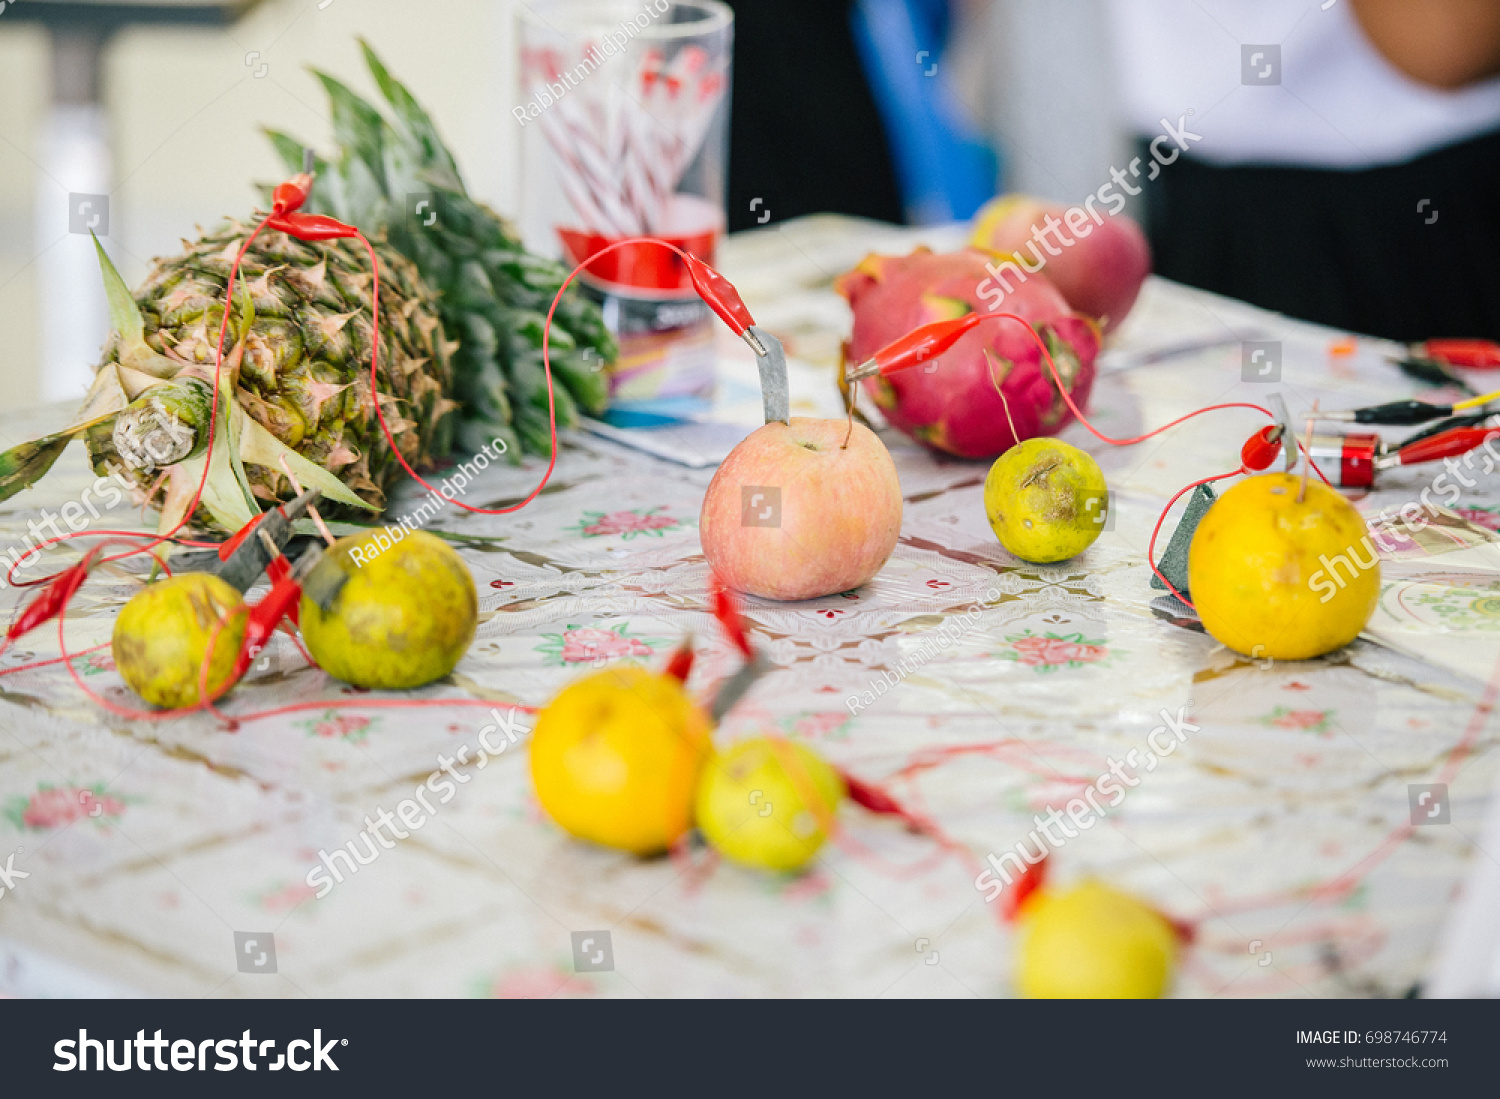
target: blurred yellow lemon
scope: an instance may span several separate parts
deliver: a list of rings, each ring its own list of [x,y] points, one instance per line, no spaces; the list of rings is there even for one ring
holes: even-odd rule
[[[214,649],[207,680],[211,699],[227,688],[243,641],[247,618],[241,593],[219,577],[205,573],[184,573],[154,582],[130,599],[117,618],[112,633],[112,656],[125,683],[146,702],[168,709],[186,708],[200,702],[200,677],[211,640]]]
[[[1080,554],[1096,540],[1103,529],[1111,500],[1102,470],[1090,455],[1064,442],[1050,438],[1032,438],[1010,448],[993,463],[984,483],[984,502],[988,520],[1004,549],[1025,561],[1041,564],[1063,561]]]
[[[709,718],[692,700],[677,679],[633,666],[605,669],[571,683],[540,714],[531,740],[531,768],[538,799],[550,818],[578,838],[644,855],[664,850],[692,826],[694,795],[701,770],[711,750]]]
[[[1179,942],[1173,926],[1150,906],[1091,879],[1065,891],[1042,890],[1026,901],[1021,910],[1021,941],[1017,985],[1022,995],[1031,998],[1158,998],[1164,993],[1171,977]]]
[[[299,619],[302,637],[315,661],[327,673],[347,683],[372,689],[405,690],[420,687],[448,675],[466,652],[477,626],[477,596],[471,573],[457,552],[440,538],[423,531],[385,528],[338,539],[326,554],[348,578],[326,613],[311,598],[302,598]]]
[[[728,859],[748,866],[775,871],[795,871],[810,861],[826,840],[827,828],[846,790],[838,773],[810,749],[780,738],[764,737],[743,741],[708,763],[697,796],[697,823],[708,841]]]
[[[1288,660],[1310,659],[1352,642],[1373,614],[1380,591],[1379,559],[1362,516],[1336,491],[1312,479],[1301,504],[1297,500],[1302,478],[1285,472],[1254,476],[1238,483],[1212,504],[1195,532],[1189,549],[1188,576],[1190,595],[1209,634],[1228,647],[1249,656]]]

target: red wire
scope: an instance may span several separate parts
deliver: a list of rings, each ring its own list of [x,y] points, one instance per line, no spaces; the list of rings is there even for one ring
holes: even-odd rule
[[[1103,442],[1117,446],[1129,446],[1147,440],[1196,416],[1212,411],[1235,408],[1245,408],[1258,411],[1274,420],[1274,415],[1262,406],[1246,402],[1226,402],[1199,408],[1144,434],[1128,439],[1116,439],[1104,434],[1094,427],[1074,401],[1060,374],[1045,342],[1028,321],[1014,313],[989,313],[981,319],[1007,319],[1021,324],[1037,345],[1066,404],[1077,420],[1091,433]],[[1326,484],[1331,484],[1309,455],[1307,461],[1311,467]],[[1298,450],[1306,455],[1306,449],[1298,442]]]
[[[290,704],[268,710],[242,715],[232,715],[233,719],[241,723],[256,721],[286,714],[308,710],[351,708],[397,709],[430,706],[459,707],[474,706],[508,709],[530,714],[537,714],[539,708],[514,704],[500,704],[493,700],[468,698],[436,699],[378,699],[345,698],[326,700],[313,700]]]
[[[157,542],[170,541],[175,545],[197,548],[218,548],[221,543],[152,535],[148,532],[103,529],[72,532],[41,542],[10,564],[5,577],[5,585],[22,589],[43,585],[61,576],[66,569],[30,580],[15,580],[14,571],[22,566],[22,559],[60,542],[83,537],[101,537],[128,538],[140,540],[153,539]],[[146,552],[153,548],[149,546],[101,559],[95,564],[101,564],[128,557],[140,552]]]
[[[1037,345],[1067,406],[1079,422],[1098,439],[1110,445],[1127,446],[1148,440],[1194,417],[1212,411],[1236,408],[1245,408],[1258,411],[1274,420],[1276,416],[1262,406],[1246,402],[1230,402],[1211,405],[1194,410],[1151,431],[1129,439],[1116,439],[1104,434],[1094,427],[1074,401],[1060,374],[1045,342],[1028,321],[1014,313],[991,313],[981,319],[1006,319],[1021,324]],[[1208,477],[1188,485],[1174,495],[1158,517],[1147,549],[1147,562],[1152,571],[1178,600],[1196,611],[1196,607],[1161,573],[1154,559],[1154,548],[1157,536],[1172,506],[1184,493],[1198,486],[1237,475],[1240,469],[1227,473]],[[1298,441],[1297,446],[1312,470],[1327,484],[1332,485]]]
[[[69,658],[60,656],[22,664],[0,670],[0,676],[8,675],[23,671],[31,670],[58,663]],[[72,653],[73,658],[80,657],[111,646],[111,642],[102,642],[97,645]]]

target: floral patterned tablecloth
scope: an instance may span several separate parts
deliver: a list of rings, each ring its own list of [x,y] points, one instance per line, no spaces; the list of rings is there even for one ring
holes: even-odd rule
[[[719,862],[701,845],[646,862],[572,841],[541,816],[530,787],[522,714],[513,750],[477,759],[478,734],[517,702],[536,707],[589,668],[634,661],[657,665],[690,630],[701,650],[689,687],[703,691],[737,664],[708,614],[696,514],[711,471],[676,466],[589,435],[573,435],[543,496],[504,519],[442,513],[430,526],[458,535],[482,597],[479,633],[456,674],[418,697],[489,700],[495,707],[380,708],[313,669],[280,637],[225,707],[240,715],[296,704],[308,707],[228,729],[205,715],[151,723],[116,719],[89,703],[59,663],[0,675],[0,864],[13,870],[0,897],[0,991],[38,995],[315,996],[1010,995],[1013,935],[973,880],[985,857],[1007,849],[1132,752],[1140,770],[1122,803],[1052,852],[1052,873],[1063,882],[1097,874],[1198,926],[1173,990],[1180,996],[1402,995],[1429,972],[1440,928],[1471,862],[1496,761],[1483,691],[1499,649],[1500,577],[1484,568],[1442,568],[1438,557],[1402,562],[1389,632],[1312,663],[1249,662],[1221,648],[1149,588],[1145,544],[1164,501],[1187,481],[1232,467],[1257,418],[1243,410],[1204,417],[1136,448],[1106,449],[1074,425],[1063,436],[1098,455],[1117,497],[1116,522],[1083,557],[1056,567],[1025,566],[999,549],[980,506],[984,465],[941,459],[887,431],[907,501],[901,542],[884,572],[864,589],[798,605],[748,601],[747,617],[774,666],[717,733],[723,742],[769,729],[805,743],[934,819],[971,857],[849,806],[845,837],[800,877],[768,878]],[[1331,357],[1330,333],[1155,280],[1109,351],[1092,406],[1102,430],[1130,434],[1205,403],[1283,392],[1294,412],[1409,393],[1376,344]],[[847,312],[829,282],[871,248],[906,251],[921,235],[844,219],[814,218],[730,240],[724,262],[762,323],[794,353],[794,407],[827,410]],[[457,794],[318,899],[308,874],[383,810],[391,811],[447,759]],[[73,453],[42,486],[0,507],[0,551],[81,493],[93,478]],[[107,642],[113,617],[140,583],[129,573],[96,573],[65,623],[70,651]],[[490,507],[525,496],[542,464],[485,471],[465,498]],[[1495,478],[1476,477],[1457,507],[1482,544],[1500,524]],[[1281,341],[1280,383],[1242,382],[1240,339]],[[1415,499],[1434,471],[1409,469],[1357,503],[1368,514]],[[107,697],[130,703],[105,648],[75,659],[78,677]],[[1448,770],[1443,824],[1411,828],[1417,786],[1437,782]],[[3,418],[0,445],[10,445],[68,410],[49,407]],[[743,347],[723,343],[724,391],[742,396],[754,373]],[[59,653],[49,628],[0,657],[0,672]],[[1180,712],[1190,724],[1168,757],[1152,731]],[[1216,345],[1149,363],[1146,353],[1206,341]],[[91,524],[138,522],[126,503]]]

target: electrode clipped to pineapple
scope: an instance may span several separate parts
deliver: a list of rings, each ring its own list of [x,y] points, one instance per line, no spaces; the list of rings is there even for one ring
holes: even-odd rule
[[[398,527],[311,545],[292,563],[283,553],[293,536],[293,521],[310,512],[327,532],[316,510],[317,490],[310,490],[287,505],[273,507],[218,548],[186,553],[177,563],[187,570],[149,584],[130,600],[116,619],[111,646],[123,680],[145,701],[167,710],[195,709],[213,703],[242,679],[277,631],[297,627],[312,660],[333,677],[365,689],[400,690],[418,688],[449,675],[467,649],[477,624],[477,599],[471,573],[455,551],[435,536]],[[243,596],[265,573],[270,590],[251,605]]]

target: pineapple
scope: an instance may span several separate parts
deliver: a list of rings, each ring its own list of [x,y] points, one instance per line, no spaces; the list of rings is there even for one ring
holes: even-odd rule
[[[0,502],[41,479],[73,438],[84,438],[96,470],[127,472],[161,511],[159,531],[175,529],[202,483],[201,505],[190,519],[202,525],[236,531],[269,504],[291,498],[291,478],[321,490],[333,513],[379,513],[399,467],[378,422],[369,382],[373,288],[367,253],[357,241],[305,242],[264,230],[242,261],[226,335],[218,407],[213,409],[213,370],[230,265],[250,229],[233,221],[157,264],[133,297],[102,249],[98,248],[114,330],[84,405],[67,428],[0,453]],[[365,45],[367,62],[395,123],[331,77],[320,75],[332,102],[338,156],[315,164],[319,179],[308,208],[358,225],[374,243],[380,262],[379,401],[400,452],[414,468],[448,452],[454,443],[475,451],[499,441],[513,454],[550,451],[547,392],[541,352],[544,317],[566,274],[557,264],[526,253],[511,227],[468,194],[429,117]],[[559,426],[575,423],[578,409],[600,412],[608,399],[604,368],[617,352],[598,308],[574,288],[558,304],[550,342]],[[407,220],[404,203],[412,194],[430,195],[441,216],[430,226]],[[303,170],[303,149],[284,134],[270,136],[294,172]]]
[[[308,208],[356,225],[372,238],[384,233],[439,293],[438,308],[447,332],[460,343],[454,358],[454,394],[462,406],[457,432],[461,446],[472,451],[496,438],[520,441],[528,453],[550,452],[548,404],[541,349],[545,316],[567,273],[559,264],[525,252],[512,226],[467,194],[455,163],[428,115],[362,40],[366,64],[395,122],[330,75],[317,73],[329,96],[337,154],[316,164],[318,184]],[[618,353],[598,308],[574,285],[558,304],[550,339],[558,427],[573,425],[579,410],[598,415],[609,400],[605,368]],[[301,169],[304,145],[283,133],[267,132],[290,172]],[[430,203],[418,214],[414,206],[424,198]]]
[[[241,261],[224,347],[219,406],[213,410],[213,372],[230,267],[250,230],[235,221],[159,261],[133,297],[102,248],[98,248],[114,328],[84,407],[68,429],[0,454],[0,500],[42,476],[73,437],[83,436],[97,472],[121,470],[134,478],[148,501],[160,494],[160,532],[177,527],[203,478],[205,462],[212,462],[195,522],[234,532],[269,505],[292,497],[291,476],[322,491],[336,513],[382,511],[387,487],[400,470],[377,420],[369,381],[373,283],[368,255],[357,241],[303,242],[278,232],[263,231]],[[379,399],[396,444],[414,466],[448,450],[452,438],[451,346],[433,306],[433,297],[411,264],[385,244],[376,244],[380,265]],[[211,456],[207,447],[211,422],[215,438]]]

